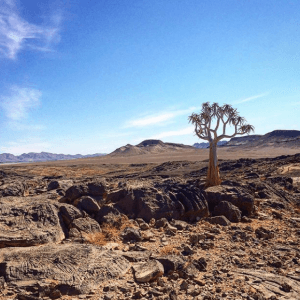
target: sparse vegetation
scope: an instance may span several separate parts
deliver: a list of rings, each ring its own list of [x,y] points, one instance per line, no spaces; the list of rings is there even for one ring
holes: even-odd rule
[[[168,255],[179,255],[180,253],[180,251],[175,247],[177,246],[171,245],[167,245],[163,247],[162,247],[159,252],[161,256]]]
[[[134,225],[127,219],[129,218],[122,217],[119,223],[114,225],[106,223],[101,226],[102,232],[100,232],[85,234],[85,238],[88,243],[93,244],[100,246],[106,245],[109,242],[117,242],[121,240],[120,235],[123,230],[127,227],[134,227]]]
[[[96,232],[98,233],[93,233],[87,234],[86,233],[85,238],[88,242],[88,243],[100,246],[102,246],[106,245],[108,241],[105,233],[103,232]]]

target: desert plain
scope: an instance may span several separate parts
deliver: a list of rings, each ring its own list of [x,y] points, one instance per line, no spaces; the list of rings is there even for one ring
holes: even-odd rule
[[[139,155],[110,155],[77,160],[0,165],[0,299],[107,299],[208,299],[300,299],[300,148],[274,147],[246,148],[240,147],[218,147],[218,156],[222,185],[205,188],[208,159],[208,149],[188,149]]]

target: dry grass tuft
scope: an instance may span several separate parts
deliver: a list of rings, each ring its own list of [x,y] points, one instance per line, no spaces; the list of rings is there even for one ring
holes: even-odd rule
[[[103,246],[107,244],[107,239],[104,233],[102,232],[96,232],[98,233],[93,233],[87,234],[86,233],[85,238],[88,243],[100,246]]]
[[[169,245],[162,247],[160,250],[160,255],[164,256],[165,255],[179,255],[180,253],[178,249],[173,245]]]
[[[121,240],[120,236],[122,231],[127,227],[134,227],[134,226],[128,219],[128,218],[123,217],[120,222],[121,223],[113,225],[111,224],[104,224],[101,226],[102,232],[93,233],[87,234],[85,236],[86,241],[89,243],[97,245],[102,246],[108,243],[109,242],[117,242]]]

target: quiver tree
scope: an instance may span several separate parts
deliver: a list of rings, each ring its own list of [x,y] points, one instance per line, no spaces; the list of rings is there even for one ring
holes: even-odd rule
[[[189,122],[195,125],[195,132],[198,137],[209,142],[209,162],[208,169],[206,186],[212,186],[219,185],[221,182],[218,165],[217,150],[217,143],[224,138],[231,138],[237,135],[249,134],[252,130],[254,133],[254,126],[247,124],[245,124],[246,120],[240,116],[236,109],[232,108],[232,106],[227,104],[221,106],[217,103],[211,104],[208,102],[202,104],[202,111],[198,114],[193,113],[189,118]],[[230,125],[234,126],[234,133],[231,135],[226,135],[226,125]],[[218,136],[219,125],[222,133]],[[211,127],[215,124],[214,128]]]

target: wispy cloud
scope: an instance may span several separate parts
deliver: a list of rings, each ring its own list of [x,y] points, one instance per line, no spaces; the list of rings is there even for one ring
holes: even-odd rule
[[[256,95],[240,100],[237,101],[233,104],[237,104],[247,102],[260,98],[267,96],[269,93],[270,92],[266,92],[261,94]]]
[[[163,112],[159,114],[156,114],[148,115],[144,117],[128,121],[125,125],[125,128],[136,127],[144,127],[154,125],[162,125],[178,116],[188,114],[192,112],[193,111],[199,109],[196,107],[191,107],[189,108],[184,110],[180,110],[167,112]]]
[[[168,137],[176,136],[191,135],[193,134],[194,128],[193,126],[191,126],[178,130],[172,131],[168,131],[159,133],[152,136],[151,139],[160,139]]]
[[[39,90],[28,88],[13,86],[8,96],[4,96],[0,98],[0,106],[4,111],[6,116],[10,121],[17,122],[27,118],[29,112],[40,104],[40,98],[42,94]]]
[[[46,126],[39,124],[27,124],[23,122],[20,122],[14,121],[12,122],[8,122],[8,127],[13,130],[22,131],[38,131],[45,130],[46,128]]]
[[[0,4],[0,53],[5,57],[11,59],[15,59],[19,51],[24,48],[30,48],[39,51],[51,51],[51,45],[54,43],[59,41],[60,37],[59,33],[61,21],[62,20],[60,12],[56,12],[48,21],[49,24],[43,25],[32,24],[23,19],[20,15],[15,0],[2,0]]]

